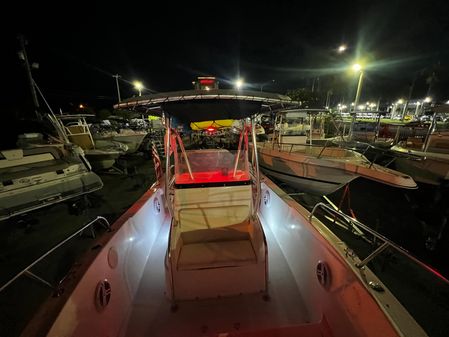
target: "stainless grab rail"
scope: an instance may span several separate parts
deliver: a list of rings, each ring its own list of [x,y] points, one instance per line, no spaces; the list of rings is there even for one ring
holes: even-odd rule
[[[315,205],[311,212],[309,216],[309,221],[312,221],[315,211],[320,208],[332,215],[336,215],[341,217],[345,220],[363,229],[372,235],[377,239],[381,240],[383,243],[370,254],[363,260],[359,263],[355,264],[357,268],[362,268],[368,263],[379,255],[383,251],[387,248],[390,247],[394,249],[428,271],[437,276],[447,284],[449,284],[449,280],[418,259],[412,255],[405,249],[396,244],[384,236],[364,224],[342,212],[333,208],[328,205],[324,203],[320,202]]]
[[[58,244],[49,250],[29,265],[17,274],[0,288],[0,294],[4,290],[22,275],[25,275],[34,279],[52,288],[56,288],[54,286],[45,280],[31,272],[30,269],[42,260],[61,246],[85,230],[90,227],[92,231],[92,225],[101,220],[108,230],[110,231],[110,226],[109,221],[105,218],[101,216],[97,216],[96,218],[85,225],[70,236],[62,241]]]

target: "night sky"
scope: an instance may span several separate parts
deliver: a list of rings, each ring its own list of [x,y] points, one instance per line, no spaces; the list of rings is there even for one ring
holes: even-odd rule
[[[8,34],[1,50],[7,58],[3,65],[7,88],[5,97],[9,111],[18,112],[28,109],[31,101],[25,71],[17,56],[19,46],[16,35],[21,32],[28,41],[27,51],[30,61],[39,63],[39,69],[33,71],[33,76],[53,109],[68,109],[82,102],[93,107],[111,109],[117,98],[116,86],[113,74],[121,75],[120,87],[122,99],[137,94],[130,82],[140,79],[149,90],[162,91],[190,89],[192,80],[201,75],[213,75],[220,79],[221,87],[229,87],[238,76],[242,77],[249,88],[282,93],[295,88],[307,88],[322,92],[332,91],[333,103],[353,97],[358,77],[347,70],[349,65],[360,57],[367,65],[361,100],[394,100],[408,95],[410,84],[415,80],[412,98],[423,98],[428,92],[437,100],[449,100],[449,6],[447,1],[391,1],[383,2],[371,1],[335,2],[309,1],[272,1],[268,3],[214,2],[180,4],[173,2],[157,3],[150,1],[144,3],[130,2],[96,4],[75,2],[62,2],[50,5],[18,3],[12,22],[5,30]],[[342,55],[335,51],[341,43],[347,44],[348,50]],[[429,79],[433,73],[434,80],[429,91]]]

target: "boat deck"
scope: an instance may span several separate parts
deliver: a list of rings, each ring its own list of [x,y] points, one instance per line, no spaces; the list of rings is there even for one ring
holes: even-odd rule
[[[165,290],[164,258],[167,245],[169,223],[163,226],[150,255],[138,290],[136,295],[128,325],[124,336],[191,336],[218,335],[225,333],[247,332],[253,330],[265,331],[269,335],[269,329],[284,327],[289,331],[307,330],[309,334],[320,336],[320,325],[309,324],[309,315],[288,265],[273,235],[268,228],[264,228],[268,244],[269,260],[269,300],[265,300],[262,294],[252,294],[226,298],[178,302],[178,307],[176,311],[171,311],[171,303],[164,294]]]

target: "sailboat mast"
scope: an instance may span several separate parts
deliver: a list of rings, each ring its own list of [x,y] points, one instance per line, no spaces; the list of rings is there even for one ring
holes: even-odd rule
[[[35,113],[38,120],[42,120],[42,117],[39,111],[40,106],[35,88],[34,80],[32,76],[31,69],[30,65],[29,64],[28,58],[25,47],[26,43],[26,41],[23,35],[19,35],[18,37],[21,49],[19,53],[19,58],[24,61],[27,75],[30,87],[33,102],[35,109]]]

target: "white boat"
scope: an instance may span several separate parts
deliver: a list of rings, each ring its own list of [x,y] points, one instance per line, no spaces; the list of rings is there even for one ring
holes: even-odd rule
[[[157,108],[166,116],[166,149],[173,151],[172,159],[166,155],[164,178],[153,185],[123,216],[112,225],[113,230],[101,239],[101,249],[89,250],[61,285],[64,289],[60,297],[51,297],[27,326],[21,336],[314,336],[427,336],[423,330],[388,289],[355,254],[348,255],[345,244],[305,209],[295,202],[267,178],[259,174],[256,151],[254,166],[249,165],[248,124],[242,130],[236,151],[217,149],[186,151],[178,134],[171,126],[172,118],[185,121],[193,116],[199,121],[215,119],[219,116],[233,119],[250,117],[270,106],[272,110],[292,103],[287,97],[265,93],[214,89],[164,93],[130,99],[118,103],[117,107],[138,109]],[[255,129],[253,125],[252,140],[256,145]]]
[[[369,161],[363,154],[343,147],[326,146],[326,142],[332,143],[328,140],[311,139],[306,134],[310,134],[310,130],[314,130],[312,120],[308,126],[302,120],[292,126],[281,121],[282,127],[269,142],[259,143],[258,150],[260,167],[266,174],[305,192],[321,195],[331,194],[358,177],[363,177],[381,183],[396,187],[411,189],[417,188],[415,181],[408,175],[382,166]],[[295,118],[300,119],[311,118],[310,110],[304,110],[294,109]],[[317,135],[323,135],[323,132],[316,132]],[[285,115],[284,110],[280,115]],[[323,145],[314,144],[318,142]]]
[[[302,191],[314,194],[323,195],[332,193],[359,177],[363,177],[384,184],[401,188],[414,189],[418,186],[411,177],[403,173],[370,162],[361,154],[357,152],[338,147],[329,147],[304,144],[289,144],[283,143],[279,144],[261,143],[258,148],[260,167],[266,174],[286,183]]]
[[[0,220],[2,220],[83,195],[97,190],[103,187],[102,181],[77,154],[60,145],[44,145],[0,151]]]
[[[113,140],[94,140],[90,131],[86,118],[94,116],[87,114],[64,115],[55,115],[57,124],[58,122],[61,129],[69,141],[81,147],[84,151],[86,157],[94,170],[106,170],[112,168],[118,158],[125,153],[128,149],[127,145]]]
[[[449,132],[445,131],[439,132],[435,131],[428,135],[427,140],[420,138],[411,138],[392,147],[391,150],[392,152],[404,155],[408,155],[410,157],[402,156],[395,159],[395,164],[397,169],[410,175],[418,182],[434,185],[438,185],[449,182]]]
[[[95,141],[99,140],[114,141],[119,142],[126,145],[128,149],[127,149],[126,153],[135,153],[139,148],[147,134],[147,132],[142,130],[135,130],[122,128],[117,131],[102,131],[98,133],[93,134],[93,138]]]

